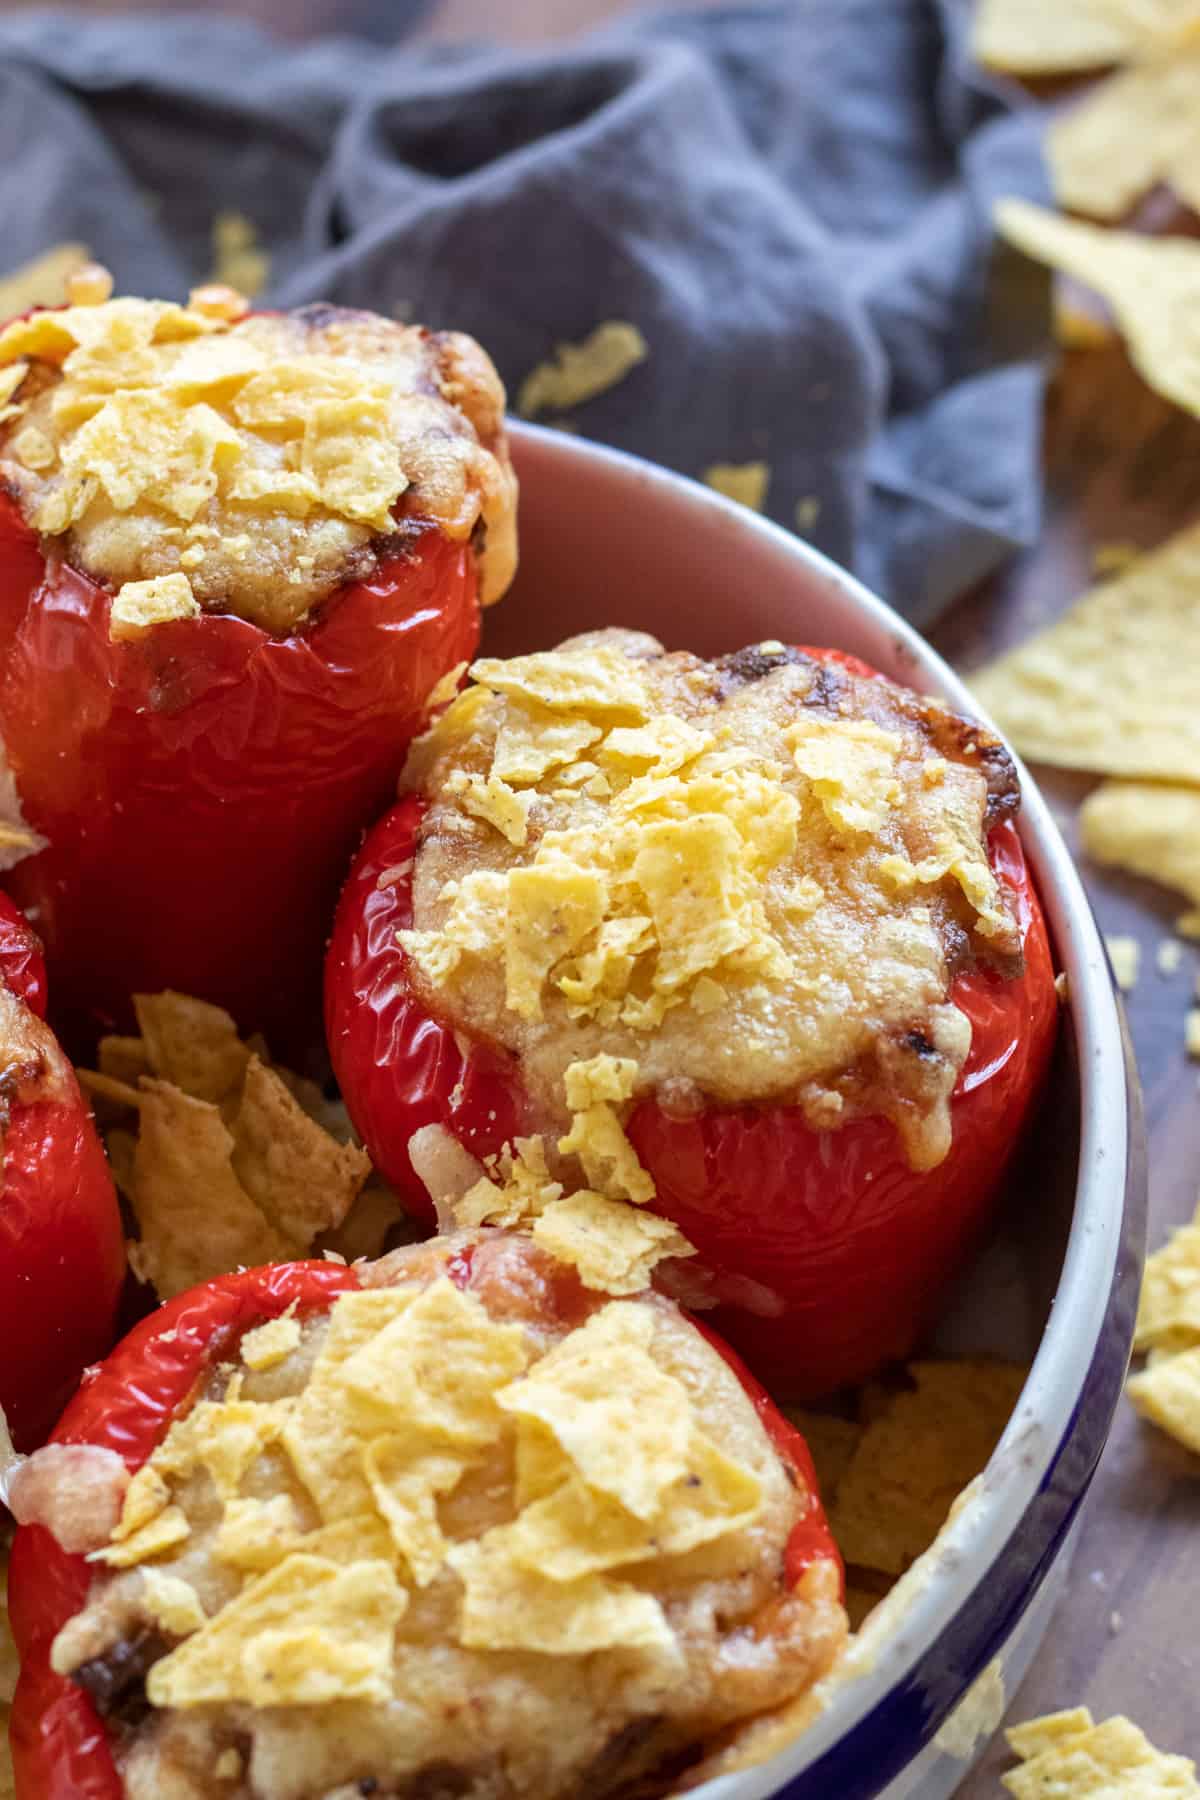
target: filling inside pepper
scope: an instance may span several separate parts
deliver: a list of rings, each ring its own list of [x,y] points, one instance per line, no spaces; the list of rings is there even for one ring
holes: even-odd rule
[[[87,1606],[59,1632],[52,1663],[86,1689],[107,1721],[129,1800],[198,1800],[219,1791],[235,1800],[344,1800],[351,1795],[526,1800],[655,1792],[726,1729],[800,1694],[829,1667],[846,1635],[834,1562],[816,1560],[793,1587],[785,1570],[789,1538],[817,1501],[779,1456],[734,1370],[669,1301],[647,1294],[617,1301],[590,1294],[525,1237],[469,1233],[400,1251],[361,1272],[371,1286],[339,1296],[328,1315],[278,1318],[245,1333],[127,1488]]]
[[[515,488],[503,431],[504,392],[491,361],[473,340],[330,306],[243,316],[201,290],[187,307],[138,299],[108,300],[31,314],[0,331],[0,481],[17,496],[26,520],[48,539],[61,539],[76,566],[115,587],[112,633],[129,637],[164,619],[193,616],[200,610],[233,611],[273,632],[287,631],[343,581],[369,578],[383,556],[431,521],[456,541],[474,538],[479,553],[481,598],[485,604],[505,591],[515,567]]]
[[[683,1114],[711,1102],[799,1105],[815,1130],[873,1113],[893,1119],[914,1168],[934,1167],[950,1148],[949,1099],[970,1048],[970,1025],[950,996],[956,976],[979,960],[1006,976],[1020,970],[1020,926],[988,863],[987,830],[1018,805],[1012,762],[992,734],[902,687],[774,643],[708,663],[636,633],[609,630],[573,640],[553,652],[474,664],[474,681],[411,752],[404,784],[428,799],[413,879],[413,929],[400,933],[423,1001],[455,1026],[516,1052],[537,1126],[598,1185],[593,1165],[606,1163],[609,1193],[647,1200],[645,1171],[619,1170],[618,1110],[647,1094]]]

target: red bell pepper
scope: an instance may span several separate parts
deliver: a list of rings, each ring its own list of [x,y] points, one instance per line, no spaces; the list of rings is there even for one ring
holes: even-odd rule
[[[32,1449],[50,1428],[86,1364],[103,1354],[112,1343],[126,1268],[120,1212],[108,1164],[72,1069],[44,1021],[46,996],[45,969],[38,940],[10,900],[0,894],[0,1117],[4,1169],[0,1183],[0,1402],[17,1448]]]
[[[278,637],[237,616],[212,614],[157,625],[135,641],[109,639],[110,590],[45,549],[12,500],[0,495],[0,728],[26,821],[49,845],[14,867],[4,884],[32,916],[45,942],[63,1032],[78,1050],[127,1020],[130,993],[175,988],[224,1005],[246,1031],[261,1030],[294,1057],[314,1035],[319,1012],[319,965],[337,888],[362,827],[387,803],[431,687],[478,645],[479,613],[472,549],[428,527],[371,578],[340,589],[298,630]]]
[[[219,1360],[228,1360],[246,1331],[297,1303],[301,1316],[330,1308],[338,1295],[359,1285],[354,1268],[309,1262],[273,1266],[218,1278],[173,1299],[136,1327],[85,1382],[52,1435],[52,1443],[95,1445],[118,1453],[132,1474],[148,1459],[209,1369]],[[22,1666],[10,1726],[17,1800],[120,1800],[123,1791],[104,1726],[84,1690],[50,1668],[50,1651],[57,1632],[85,1603],[94,1571],[82,1556],[69,1556],[43,1526],[24,1526],[16,1533],[9,1570],[9,1611]],[[793,1585],[817,1559],[840,1561],[817,1494],[811,1459],[802,1436],[777,1411],[763,1389],[721,1341],[705,1329],[706,1337],[738,1373],[780,1456],[812,1497],[812,1504],[793,1530],[787,1549],[787,1578]],[[448,1263],[447,1274],[462,1287],[471,1281],[471,1248]]]
[[[981,966],[958,975],[949,996],[972,1022],[972,1045],[951,1100],[952,1146],[944,1161],[928,1172],[911,1170],[892,1122],[868,1116],[827,1134],[812,1130],[797,1107],[711,1106],[689,1119],[672,1118],[651,1098],[634,1106],[627,1133],[658,1188],[653,1208],[675,1221],[697,1249],[720,1305],[713,1321],[770,1378],[800,1397],[861,1379],[889,1359],[905,1356],[928,1324],[948,1283],[979,1238],[1049,1061],[1057,1014],[1052,963],[1043,917],[1015,829],[1006,821],[989,835],[989,860],[1017,909],[1023,940],[1023,970],[1011,980]],[[508,1052],[469,1038],[430,1012],[412,986],[396,931],[412,925],[412,871],[424,801],[408,795],[370,832],[342,893],[326,966],[326,1028],[334,1068],[353,1121],[374,1161],[416,1214],[429,1216],[429,1201],[408,1160],[407,1143],[419,1126],[442,1123],[477,1157],[493,1154],[517,1132],[533,1128],[518,1064]],[[877,672],[839,652],[809,651],[869,676]]]

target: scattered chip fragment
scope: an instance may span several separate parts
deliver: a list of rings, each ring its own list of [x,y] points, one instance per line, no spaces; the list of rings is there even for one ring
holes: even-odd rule
[[[1122,992],[1130,992],[1136,987],[1139,976],[1141,948],[1136,937],[1122,934],[1107,935],[1105,941],[1116,982]]]
[[[1085,594],[1062,619],[972,677],[972,686],[979,700],[1026,757],[1058,766],[1150,780],[1200,783],[1200,711],[1195,702],[1195,668],[1200,657],[1200,528],[1192,526]],[[1200,798],[1187,794],[1178,805],[1200,809]],[[1155,802],[1156,811],[1171,803]]]
[[[1200,359],[1187,348],[1200,300],[1200,243],[1180,237],[1149,237],[1126,231],[1108,230],[1062,217],[1022,200],[1005,198],[995,208],[998,231],[1024,253],[1078,279],[1101,296],[1111,308],[1126,343],[1130,359],[1150,387],[1191,414],[1200,413]]]
[[[536,366],[521,384],[517,398],[517,411],[525,418],[547,411],[564,411],[600,395],[617,385],[650,353],[645,339],[636,325],[620,320],[601,323],[580,343],[559,343],[552,359]]]
[[[1194,1762],[1183,1756],[1159,1752],[1130,1720],[1118,1714],[1096,1726],[1087,1708],[1076,1708],[1016,1726],[1005,1733],[1011,1750],[1022,1759],[1021,1766],[1002,1777],[1003,1784],[1017,1800],[1082,1800],[1090,1795],[1095,1800],[1183,1800],[1200,1795]]]

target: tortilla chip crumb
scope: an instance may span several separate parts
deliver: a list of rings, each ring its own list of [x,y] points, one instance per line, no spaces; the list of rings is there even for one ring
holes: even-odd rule
[[[1161,940],[1156,949],[1156,966],[1159,973],[1166,978],[1173,976],[1181,965],[1184,952],[1183,945],[1175,937],[1168,937]]]
[[[536,366],[525,378],[518,391],[517,409],[522,417],[530,417],[547,410],[562,411],[585,402],[613,388],[650,354],[647,343],[637,326],[627,321],[614,320],[601,323],[580,343],[559,343],[553,358]]]
[[[987,66],[1012,73],[1033,76],[1075,72],[1117,64],[1142,53],[1180,19],[1180,0],[1050,0],[983,0],[976,15],[972,47],[976,58]]]
[[[709,466],[703,473],[703,481],[718,492],[756,512],[763,512],[770,478],[770,466],[766,462],[757,461],[744,464],[717,463]]]
[[[1186,1024],[1186,1048],[1188,1056],[1193,1059],[1200,1059],[1200,1008],[1191,1008],[1188,1014]]]
[[[1200,1796],[1194,1763],[1187,1757],[1159,1752],[1127,1717],[1116,1715],[1096,1726],[1088,1709],[1081,1707],[1039,1718],[1010,1729],[1006,1734],[1010,1748],[1021,1760],[1021,1766],[1002,1777],[1003,1786],[1018,1800],[1049,1800],[1050,1796],[1093,1795],[1107,1800],[1157,1800],[1169,1796]]]
[[[1092,573],[1098,578],[1108,574],[1119,573],[1135,561],[1142,552],[1140,546],[1130,541],[1114,541],[1099,544],[1094,548],[1092,556]]]
[[[895,1394],[874,1387],[863,1398],[867,1424],[830,1508],[831,1525],[846,1562],[893,1576],[902,1574],[935,1539],[962,1490],[983,1470],[1017,1403],[1027,1372],[1023,1366],[980,1360],[913,1363],[907,1372],[914,1386]]]
[[[212,285],[230,288],[249,298],[256,297],[267,285],[270,277],[271,257],[261,247],[256,226],[248,217],[235,210],[217,212],[212,225],[213,269],[209,280]]]
[[[1150,782],[1200,783],[1200,716],[1195,705],[1193,669],[1200,654],[1200,528],[1193,525],[1091,589],[1063,617],[971,678],[976,696],[1025,756],[1054,765],[1132,779],[1140,788],[1120,802],[1144,837],[1151,828],[1168,846],[1177,833],[1176,811],[1200,825],[1200,793],[1181,787],[1152,790]],[[1098,854],[1086,837],[1087,822],[1097,811],[1118,805],[1102,788],[1084,804],[1085,847]],[[1196,886],[1183,888],[1200,905],[1200,851],[1190,858],[1196,869]],[[1200,845],[1200,832],[1192,830],[1190,843]]]
[[[133,1211],[139,1235],[128,1250],[137,1277],[153,1285],[162,1299],[238,1267],[290,1259],[318,1249],[317,1239],[342,1227],[372,1171],[365,1152],[328,1127],[341,1121],[320,1090],[264,1060],[239,1038],[233,1019],[219,1007],[168,991],[133,1001],[142,1036],[104,1039],[99,1048],[100,1072],[80,1070],[81,1084],[104,1101],[103,1133],[115,1176]],[[290,1320],[267,1329],[263,1353],[272,1361],[287,1353]]]
[[[80,242],[65,242],[51,248],[43,254],[0,277],[0,321],[8,320],[35,307],[61,306],[67,299],[67,282],[72,273],[85,267],[91,260],[89,249]]]
[[[1130,992],[1136,987],[1139,977],[1141,948],[1137,939],[1127,935],[1108,935],[1105,940],[1116,983],[1122,992]]]

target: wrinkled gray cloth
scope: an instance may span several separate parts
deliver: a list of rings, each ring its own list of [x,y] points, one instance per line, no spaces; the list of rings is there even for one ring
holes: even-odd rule
[[[1002,95],[969,66],[961,0],[796,0],[791,3],[646,17],[551,54],[389,47],[337,38],[284,50],[244,23],[202,16],[84,21],[64,14],[24,13],[0,23],[0,266],[9,269],[56,241],[79,237],[115,271],[121,289],[177,297],[210,270],[213,213],[234,208],[254,221],[271,256],[270,301],[286,305],[324,297],[472,332],[489,348],[511,390],[562,341],[578,341],[609,318],[637,324],[650,353],[626,378],[556,422],[698,475],[714,464],[768,464],[767,512],[851,567],[919,623],[1036,532],[1045,285],[1024,283],[1020,305],[989,306],[990,208],[1003,192],[1044,197],[1036,112]]]

